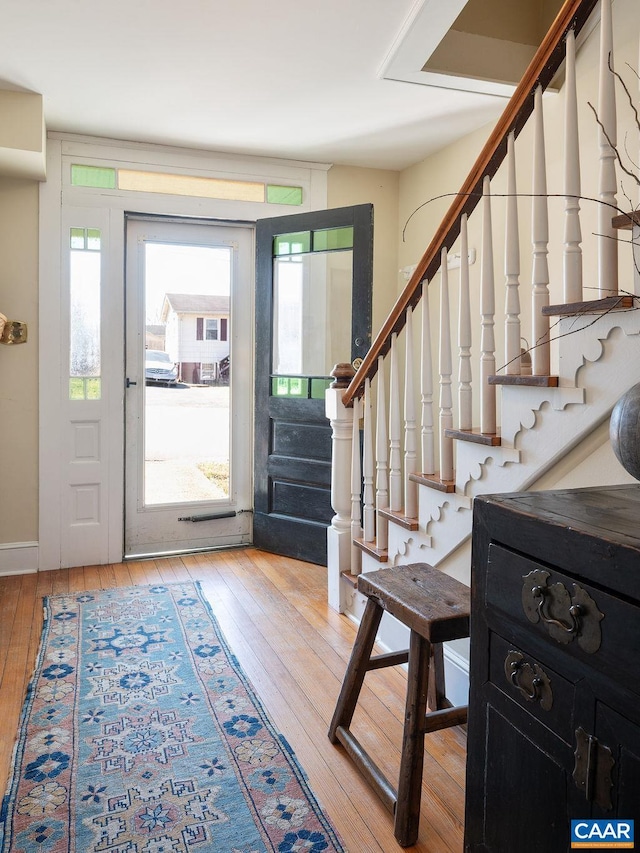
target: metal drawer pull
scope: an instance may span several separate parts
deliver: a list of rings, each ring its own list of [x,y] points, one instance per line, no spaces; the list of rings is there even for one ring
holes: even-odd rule
[[[541,569],[535,569],[523,577],[522,602],[524,613],[531,623],[543,623],[552,639],[561,644],[568,644],[575,639],[583,651],[590,654],[595,653],[600,647],[602,640],[600,623],[604,615],[586,590],[574,583],[572,595],[562,582],[548,583],[552,573]]]
[[[540,696],[540,691],[539,689],[543,682],[539,677],[532,679],[532,688],[531,693],[527,691],[526,686],[519,684],[519,667],[517,664],[512,666],[512,674],[511,679],[513,684],[522,692],[526,699],[531,700],[537,700]]]
[[[515,686],[524,698],[528,701],[538,702],[543,710],[549,711],[553,703],[553,696],[550,681],[543,669],[536,664],[532,665],[524,661],[523,653],[511,650],[506,657],[504,665],[505,675],[508,681]]]
[[[581,609],[579,605],[575,604],[571,605],[568,609],[569,616],[571,617],[571,625],[567,625],[560,620],[547,615],[544,611],[545,604],[548,599],[548,589],[542,586],[537,586],[532,589],[532,597],[540,599],[537,608],[538,613],[543,622],[549,625],[556,626],[567,633],[571,635],[577,634],[580,628],[580,621]]]

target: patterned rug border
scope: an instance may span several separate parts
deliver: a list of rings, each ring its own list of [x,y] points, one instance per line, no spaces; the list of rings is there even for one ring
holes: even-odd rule
[[[52,604],[61,599],[77,599],[81,596],[99,596],[105,593],[121,593],[125,596],[130,593],[165,589],[169,591],[191,587],[195,593],[213,627],[217,641],[233,668],[234,673],[253,702],[253,710],[259,714],[261,724],[273,739],[282,747],[283,753],[315,816],[333,845],[330,849],[336,853],[348,853],[318,798],[310,786],[308,776],[295,752],[282,732],[278,730],[267,711],[259,694],[232,649],[227,639],[199,580],[190,580],[114,587],[108,587],[53,594],[43,596],[43,623],[34,668],[27,687],[19,718],[18,729],[13,747],[9,778],[0,806],[0,853],[10,853],[14,848],[4,846],[11,838],[11,828],[7,837],[7,819],[13,820],[16,806],[14,801],[20,784],[20,773],[28,737],[28,726],[36,697],[36,690],[43,671],[52,625]],[[293,847],[280,846],[276,849],[285,851],[297,849]],[[197,845],[197,849],[205,853],[210,847]],[[325,848],[312,846],[311,851]],[[174,606],[178,605],[174,598]]]

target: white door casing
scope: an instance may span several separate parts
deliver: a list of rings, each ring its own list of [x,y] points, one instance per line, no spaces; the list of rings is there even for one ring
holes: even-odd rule
[[[125,211],[135,211],[158,216],[200,217],[227,223],[251,223],[259,218],[291,211],[275,204],[171,196],[72,186],[70,177],[72,163],[152,170],[245,180],[257,180],[302,186],[304,202],[297,211],[325,208],[327,165],[287,162],[94,139],[53,133],[47,139],[47,181],[40,186],[39,363],[39,520],[38,569],[119,562],[123,557],[125,340],[124,271]],[[68,227],[99,227],[102,234],[101,362],[101,400],[69,401],[68,276]],[[252,374],[246,384],[252,388]]]

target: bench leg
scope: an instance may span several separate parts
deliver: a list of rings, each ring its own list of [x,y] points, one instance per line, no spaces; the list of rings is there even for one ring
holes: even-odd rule
[[[431,649],[431,644],[425,639],[415,632],[411,630],[408,670],[407,696],[400,770],[394,828],[394,834],[399,844],[404,847],[414,844],[418,837],[424,755],[424,729],[428,690]]]
[[[446,699],[443,648],[442,643],[431,644],[431,653],[429,677],[428,702],[428,707],[430,711],[439,710],[451,706],[451,703]]]
[[[359,695],[369,664],[371,653],[383,612],[381,608],[373,599],[369,598],[360,624],[334,713],[328,732],[328,736],[332,743],[337,743],[336,732],[337,728],[341,726],[348,729],[354,714]]]

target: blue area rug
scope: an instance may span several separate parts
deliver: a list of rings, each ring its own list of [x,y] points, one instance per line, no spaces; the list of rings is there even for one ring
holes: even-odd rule
[[[288,744],[276,731],[228,647],[198,584],[181,583],[53,596],[45,600],[45,625],[34,678],[28,691],[16,747],[13,775],[0,812],[0,852],[31,853],[226,853],[318,853],[344,849],[317,802]]]

